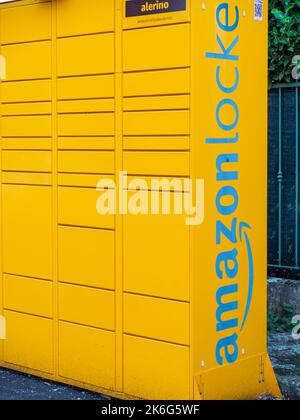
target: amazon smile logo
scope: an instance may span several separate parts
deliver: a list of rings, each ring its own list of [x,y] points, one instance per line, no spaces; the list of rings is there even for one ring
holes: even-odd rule
[[[245,243],[247,252],[248,266],[248,288],[247,299],[243,318],[241,326],[241,332],[243,331],[247,322],[248,317],[252,302],[254,287],[254,266],[252,249],[248,233],[248,230],[251,230],[251,227],[246,223],[241,223],[240,225],[239,232],[240,240]]]
[[[230,5],[226,3],[220,3],[216,10],[216,38],[213,44],[216,50],[205,54],[206,59],[215,64],[215,85],[211,88],[216,90],[216,95],[211,95],[218,98],[215,105],[215,125],[212,129],[213,133],[220,133],[205,139],[206,146],[216,151],[216,185],[211,185],[217,192],[215,202],[217,212],[216,229],[216,247],[214,272],[215,276],[213,286],[216,290],[216,331],[215,358],[218,365],[235,363],[240,355],[239,340],[246,328],[251,310],[255,281],[255,271],[251,241],[251,227],[248,223],[239,221],[240,198],[240,144],[243,140],[240,135],[240,109],[238,100],[239,96],[240,78],[239,32],[240,14],[239,7]],[[246,300],[242,302],[245,290],[247,291]],[[212,156],[210,151],[207,156]]]

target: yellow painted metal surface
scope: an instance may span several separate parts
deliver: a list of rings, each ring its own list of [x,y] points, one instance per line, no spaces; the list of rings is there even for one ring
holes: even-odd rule
[[[280,394],[267,354],[266,313],[267,44],[267,1],[263,1],[263,16],[254,13],[255,0],[227,1],[170,0],[166,2],[134,0],[26,0],[0,5],[0,54],[6,59],[7,77],[0,82],[1,196],[1,275],[0,312],[7,321],[7,339],[0,342],[0,365],[117,396],[152,399],[209,399],[254,398],[267,391]],[[128,171],[129,180],[142,176],[150,190],[151,178],[205,180],[205,220],[200,226],[187,226],[184,215],[99,215],[96,210],[98,181],[105,178],[118,182],[119,171]],[[190,190],[183,185],[171,194],[181,200]]]

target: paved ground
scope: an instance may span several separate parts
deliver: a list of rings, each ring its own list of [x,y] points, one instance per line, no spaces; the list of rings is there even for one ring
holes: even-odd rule
[[[96,394],[51,382],[42,380],[29,376],[6,370],[0,369],[0,400],[102,400],[104,398]]]
[[[290,334],[269,334],[269,352],[283,395],[288,399],[293,399],[300,400],[300,341],[295,341]]]
[[[105,398],[95,394],[59,384],[41,380],[30,376],[20,374],[6,370],[0,369],[0,400],[100,400]],[[270,334],[269,341],[269,350],[280,384],[282,390],[286,398],[300,400],[300,342],[293,340],[290,334]]]

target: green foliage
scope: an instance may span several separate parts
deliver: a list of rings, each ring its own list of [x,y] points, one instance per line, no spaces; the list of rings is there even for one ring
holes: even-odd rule
[[[271,332],[277,332],[282,333],[287,332],[291,332],[294,326],[292,322],[293,317],[295,309],[293,305],[286,303],[284,303],[280,306],[282,306],[282,315],[271,313],[268,314],[268,330]]]
[[[269,0],[269,56],[269,77],[270,83],[276,83],[293,82],[292,73],[292,69],[296,66],[292,62],[294,56],[300,55],[300,0]]]

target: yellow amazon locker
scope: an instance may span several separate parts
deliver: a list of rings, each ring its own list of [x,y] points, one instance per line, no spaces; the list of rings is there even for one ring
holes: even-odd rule
[[[267,0],[203,0],[22,0],[0,4],[0,63],[6,67],[0,73],[1,207],[1,276],[0,313],[7,321],[7,339],[0,342],[0,365],[6,367],[123,398],[168,399],[253,399],[266,392],[281,395],[267,353],[266,315],[267,95]],[[202,204],[206,213],[189,224],[185,213],[166,214],[153,206],[151,214],[124,212],[123,197],[136,206],[137,181],[144,179],[139,196],[141,202],[151,195],[162,200],[167,198],[167,185],[171,182],[171,199],[178,203],[195,197],[191,186],[204,181],[205,189]],[[101,214],[99,196],[104,192],[115,199],[114,214]]]

